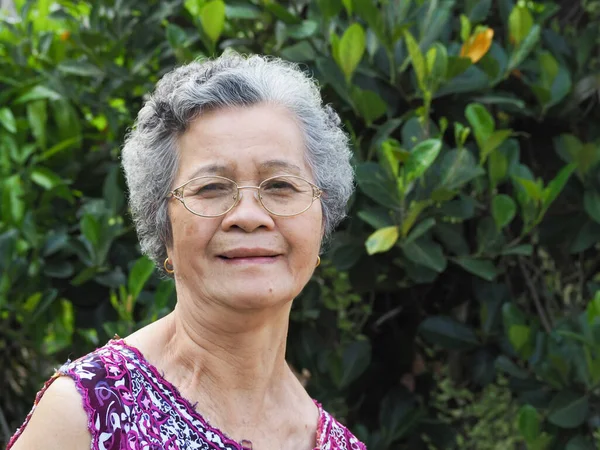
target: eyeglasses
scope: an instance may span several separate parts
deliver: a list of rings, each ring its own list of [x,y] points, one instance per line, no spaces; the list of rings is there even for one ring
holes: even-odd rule
[[[219,176],[205,176],[194,178],[190,180],[171,191],[169,195],[180,201],[189,212],[202,217],[219,217],[232,210],[240,202],[242,189],[255,189],[257,193],[257,198],[262,207],[272,215],[286,217],[298,215],[309,209],[315,200],[321,198],[322,190],[314,184],[301,177],[292,175],[281,175],[268,178],[261,182],[259,186],[239,186],[233,181],[227,178]]]

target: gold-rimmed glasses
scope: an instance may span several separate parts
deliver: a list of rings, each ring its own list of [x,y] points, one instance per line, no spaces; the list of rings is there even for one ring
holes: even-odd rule
[[[202,217],[219,217],[231,211],[240,201],[242,194],[241,189],[255,189],[259,203],[266,211],[275,216],[286,217],[299,215],[309,209],[315,200],[321,197],[322,191],[319,187],[304,178],[293,175],[279,175],[268,178],[261,182],[259,186],[239,186],[236,182],[225,177],[213,175],[197,177],[190,180],[171,191],[169,195],[180,201],[189,212]]]

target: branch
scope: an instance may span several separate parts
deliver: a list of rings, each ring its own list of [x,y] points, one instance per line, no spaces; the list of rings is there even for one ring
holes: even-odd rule
[[[534,303],[542,324],[547,333],[551,332],[552,328],[550,324],[545,311],[542,305],[538,294],[536,288],[531,279],[530,275],[526,269],[522,257],[518,257],[519,266],[523,275],[528,288],[533,299]]]

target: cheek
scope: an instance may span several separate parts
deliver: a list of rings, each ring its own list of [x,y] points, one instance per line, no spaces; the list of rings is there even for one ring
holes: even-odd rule
[[[320,210],[318,214],[304,217],[296,223],[294,223],[293,230],[290,230],[291,245],[295,247],[303,258],[316,258],[320,248],[322,233],[322,224]]]
[[[173,233],[173,252],[187,259],[190,253],[195,254],[203,253],[213,233],[211,231],[214,227],[213,221],[209,219],[195,220],[195,217],[180,216],[173,218],[171,222]]]

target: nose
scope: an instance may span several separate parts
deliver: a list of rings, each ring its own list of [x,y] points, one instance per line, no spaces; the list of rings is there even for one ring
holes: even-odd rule
[[[239,197],[237,202],[233,209],[228,212],[223,218],[221,225],[224,230],[231,230],[236,228],[240,228],[246,232],[251,232],[261,228],[269,229],[273,229],[275,224],[272,217],[262,206],[258,197],[258,188],[250,186],[244,186],[239,188]],[[244,195],[244,190],[253,190],[253,195]]]

